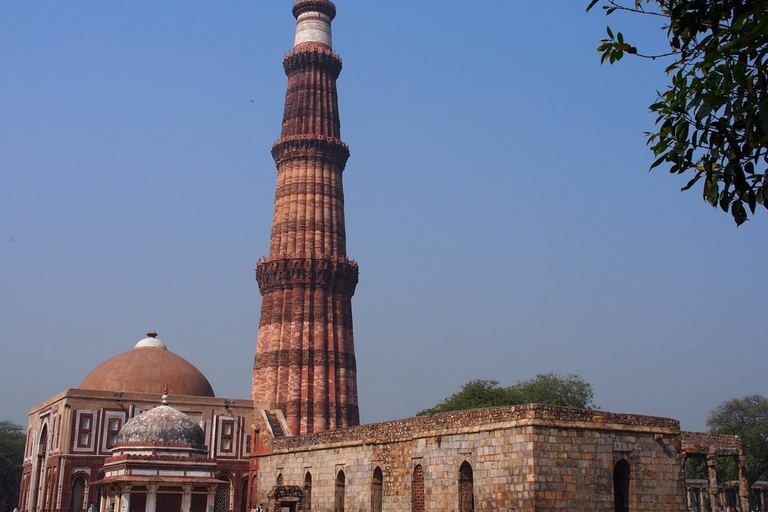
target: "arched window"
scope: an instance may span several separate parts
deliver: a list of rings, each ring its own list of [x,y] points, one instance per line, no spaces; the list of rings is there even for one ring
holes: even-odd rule
[[[340,470],[337,475],[335,486],[334,503],[334,512],[344,512],[345,492],[345,475],[343,470]]]
[[[304,512],[310,512],[312,504],[311,500],[312,492],[312,476],[310,472],[307,472],[305,476],[304,483],[304,487],[303,508]]]
[[[230,507],[230,487],[231,487],[229,479],[225,476],[217,477],[222,483],[217,486],[214,501],[214,512],[228,512]]]
[[[371,512],[382,512],[383,486],[383,473],[380,467],[376,467],[373,473],[371,496]]]
[[[471,465],[466,460],[460,465],[459,476],[459,512],[474,512],[473,478],[473,473]]]
[[[615,509],[616,512],[629,512],[629,498],[630,476],[630,468],[628,463],[625,459],[621,459],[615,466],[613,471],[614,487]]]
[[[279,486],[283,486],[284,482],[284,479],[282,473],[279,473],[276,480],[276,485]]]
[[[424,473],[421,465],[417,465],[414,469],[412,477],[412,512],[424,512],[425,508],[424,497]]]
[[[78,512],[84,510],[84,503],[83,503],[86,485],[86,479],[82,476],[78,476],[72,481],[70,500],[70,512]]]

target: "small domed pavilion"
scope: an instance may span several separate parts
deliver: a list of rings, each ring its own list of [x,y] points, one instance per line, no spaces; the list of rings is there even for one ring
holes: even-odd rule
[[[130,349],[106,360],[91,370],[77,387],[66,389],[31,409],[28,418],[28,447],[25,455],[19,502],[22,509],[31,511],[86,512],[92,502],[97,512],[246,512],[248,467],[253,409],[252,400],[216,397],[208,379],[195,365],[171,351],[155,332],[151,331]],[[158,404],[158,399],[166,392],[172,397],[173,407]],[[248,372],[247,362],[242,370]]]
[[[206,512],[213,509],[217,489],[222,482],[216,478],[216,460],[208,456],[203,429],[187,415],[168,405],[167,394],[163,398],[163,405],[151,409],[128,421],[120,431],[110,457],[104,461],[105,478],[97,483],[101,489],[101,510],[118,510],[122,512]]]

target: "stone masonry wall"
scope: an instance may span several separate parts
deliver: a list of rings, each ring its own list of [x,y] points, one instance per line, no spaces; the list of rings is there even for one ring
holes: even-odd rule
[[[682,464],[679,455],[679,440],[678,436],[636,432],[604,431],[585,428],[542,427],[536,429],[534,436],[535,450],[535,468],[536,510],[559,511],[585,510],[614,511],[614,491],[613,470],[619,460],[624,459],[629,463],[631,474],[629,498],[630,510],[649,512],[654,511],[686,511],[684,480],[682,474]]]
[[[674,420],[534,405],[521,406],[467,411],[408,419],[304,436],[273,439],[258,460],[259,500],[268,503],[268,497],[281,475],[284,486],[303,486],[307,472],[312,476],[312,511],[333,511],[337,473],[343,469],[345,476],[345,512],[371,510],[371,494],[374,469],[380,467],[384,476],[382,511],[411,510],[411,486],[414,468],[420,464],[424,472],[425,511],[459,511],[459,468],[466,460],[472,467],[474,502],[476,511],[608,511],[614,509],[613,469],[618,460],[625,458],[631,467],[630,510],[685,512],[685,495],[680,464],[679,424]]]

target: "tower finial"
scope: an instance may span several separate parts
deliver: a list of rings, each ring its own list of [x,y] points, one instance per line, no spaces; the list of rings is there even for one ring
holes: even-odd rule
[[[164,393],[162,397],[162,405],[166,405],[166,407],[169,403],[169,388],[167,382],[164,387]]]

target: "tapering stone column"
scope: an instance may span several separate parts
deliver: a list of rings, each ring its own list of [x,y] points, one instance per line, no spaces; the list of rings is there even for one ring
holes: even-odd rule
[[[332,51],[331,23],[337,13],[334,4],[327,0],[299,0],[293,4],[293,13],[297,21],[294,50],[285,56],[283,64],[288,80],[281,136],[271,150],[277,169],[277,185],[269,256],[258,262],[256,275],[263,298],[254,369],[252,397],[256,404],[276,404],[284,413],[293,435],[359,425],[351,304],[358,278],[358,265],[347,258],[342,176],[349,154],[347,146],[341,141],[336,82],[342,67],[341,58]]]

